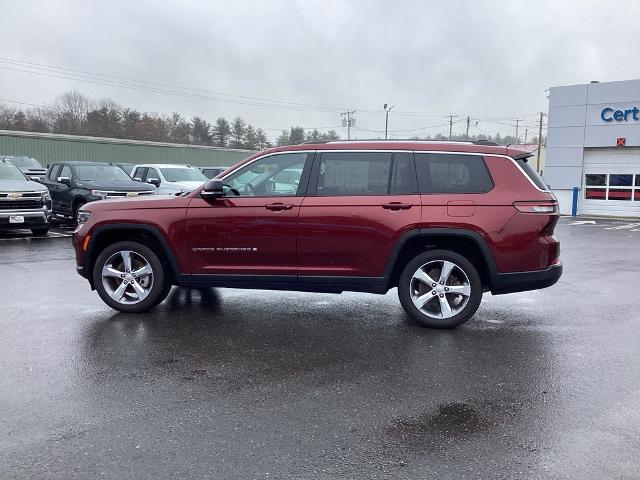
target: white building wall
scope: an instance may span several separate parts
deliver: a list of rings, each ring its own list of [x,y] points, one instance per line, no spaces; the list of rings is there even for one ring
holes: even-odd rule
[[[609,163],[601,168],[616,168],[621,165],[616,159],[616,153],[622,154],[626,150],[626,157],[631,158],[632,168],[636,174],[640,174],[640,156],[630,155],[629,148],[640,146],[640,120],[634,120],[630,114],[626,120],[606,122],[600,117],[604,108],[623,111],[636,107],[640,108],[640,80],[625,81],[554,87],[550,88],[547,140],[546,164],[543,176],[558,198],[562,213],[571,213],[573,187],[583,188],[583,181],[585,170],[585,149],[602,148],[608,151],[606,158]],[[633,213],[640,205],[640,202],[631,202],[625,210],[624,202],[600,201],[600,211],[620,216],[626,211]],[[578,211],[593,211],[592,205],[599,202],[585,202],[582,190],[580,190]],[[626,147],[616,147],[616,140],[619,136],[626,138]]]

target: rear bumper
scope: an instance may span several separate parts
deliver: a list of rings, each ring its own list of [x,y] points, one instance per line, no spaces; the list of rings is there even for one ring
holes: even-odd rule
[[[523,272],[507,273],[495,273],[492,281],[491,293],[495,295],[540,289],[554,285],[562,275],[563,267],[561,263],[550,266],[544,270]]]

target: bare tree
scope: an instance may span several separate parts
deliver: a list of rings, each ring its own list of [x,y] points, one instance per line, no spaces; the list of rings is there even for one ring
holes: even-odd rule
[[[54,103],[53,108],[56,113],[56,121],[54,125],[54,131],[62,133],[77,134],[84,133],[84,128],[88,111],[91,109],[91,102],[87,97],[76,91],[68,91],[58,96]]]

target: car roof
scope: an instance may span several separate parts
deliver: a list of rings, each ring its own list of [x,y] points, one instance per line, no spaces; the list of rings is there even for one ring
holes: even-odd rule
[[[356,140],[350,141],[313,142],[287,146],[276,147],[257,152],[235,165],[236,169],[258,157],[273,153],[289,151],[330,150],[391,150],[396,151],[400,150],[415,151],[434,151],[468,153],[474,153],[486,155],[497,155],[508,156],[514,159],[531,157],[532,153],[528,151],[509,146],[501,146],[491,142],[480,141],[472,142],[437,141],[405,140]]]
[[[74,166],[117,166],[116,164],[107,162],[101,162],[81,161],[59,161],[55,162],[51,162],[51,164],[68,164]]]
[[[169,167],[170,168],[192,168],[194,167],[188,165],[172,164],[136,164],[135,167],[150,167],[165,168]]]
[[[531,153],[509,146],[502,146],[488,142],[468,142],[401,140],[355,140],[353,141],[340,141],[309,143],[279,147],[266,150],[260,154],[284,151],[309,150],[410,150],[420,150],[467,153],[478,153],[490,155],[505,155],[510,156]]]

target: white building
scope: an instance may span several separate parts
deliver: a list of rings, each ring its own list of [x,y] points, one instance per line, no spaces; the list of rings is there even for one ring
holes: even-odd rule
[[[554,87],[550,88],[546,158],[544,172],[545,181],[549,184],[559,200],[561,213],[571,214],[574,206],[573,187],[578,187],[575,209],[578,215],[640,216],[640,80],[611,82]]]

